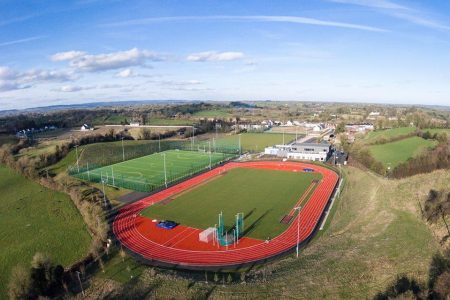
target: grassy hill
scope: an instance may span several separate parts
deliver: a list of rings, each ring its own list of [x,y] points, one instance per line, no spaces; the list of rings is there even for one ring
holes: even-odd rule
[[[427,149],[435,146],[437,142],[433,140],[426,140],[419,137],[416,136],[412,137],[389,143],[377,145],[372,145],[368,147],[373,157],[377,160],[383,163],[386,167],[390,167],[392,168],[403,162],[407,161],[408,159],[417,155],[421,153]]]
[[[20,264],[28,266],[33,256],[37,252],[47,253],[56,263],[67,266],[81,258],[87,253],[90,244],[91,238],[85,226],[82,218],[73,204],[71,199],[65,194],[47,189],[19,175],[6,167],[0,165],[0,229],[0,284],[0,299],[6,299],[6,289],[10,272],[15,265]]]

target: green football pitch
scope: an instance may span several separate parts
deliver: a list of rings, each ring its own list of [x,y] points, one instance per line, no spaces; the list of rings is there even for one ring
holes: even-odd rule
[[[83,170],[83,172],[75,175],[84,179],[97,182],[104,181],[109,185],[126,188],[144,191],[149,191],[165,184],[166,177],[168,183],[196,173],[206,169],[230,158],[232,155],[222,153],[194,151],[169,150],[125,161],[111,165],[87,171]]]
[[[290,212],[315,179],[320,179],[321,175],[317,173],[289,172],[284,171],[243,168],[235,168],[202,185],[181,193],[168,203],[158,203],[148,207],[140,213],[144,216],[159,219],[172,220],[181,224],[201,229],[212,227],[218,223],[218,214],[222,211],[224,215],[225,225],[230,229],[234,224],[235,215],[240,212],[244,212],[244,236],[260,239],[273,238],[286,230],[288,225],[280,223],[281,218]],[[313,190],[311,190],[306,202]]]

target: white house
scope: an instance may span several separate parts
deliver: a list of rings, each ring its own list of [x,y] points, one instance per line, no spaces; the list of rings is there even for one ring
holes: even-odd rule
[[[81,131],[85,131],[92,130],[94,129],[90,126],[86,124],[83,124],[80,129]]]

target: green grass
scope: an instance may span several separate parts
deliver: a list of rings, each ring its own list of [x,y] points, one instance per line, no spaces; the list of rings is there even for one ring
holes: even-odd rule
[[[47,253],[56,263],[67,266],[81,258],[87,253],[91,239],[82,218],[69,197],[65,194],[47,189],[17,174],[4,166],[0,166],[0,271],[0,298],[6,298],[6,288],[11,269],[18,264],[29,265],[33,256],[36,252]]]
[[[0,134],[0,147],[5,144],[13,144],[17,143],[18,139],[13,135],[4,134]]]
[[[264,151],[264,148],[270,146],[283,143],[283,133],[242,133],[241,136],[241,146],[243,151],[258,152]],[[218,139],[217,144],[225,143],[238,145],[239,141],[239,135],[228,135],[230,136],[225,136]],[[295,134],[285,134],[285,144],[295,139]]]
[[[444,132],[445,133],[449,136],[450,136],[450,129],[438,128],[434,128],[432,129],[423,129],[424,132],[428,131],[433,134],[436,133],[440,133]]]
[[[398,127],[400,128],[395,128],[383,130],[378,130],[369,132],[365,138],[365,141],[370,142],[374,142],[377,140],[385,138],[386,139],[392,138],[397,136],[406,135],[410,133],[415,131],[417,129],[414,127]]]
[[[168,119],[154,118],[150,118],[147,123],[146,125],[174,125],[181,126],[185,125],[190,126],[193,124],[193,120],[181,119]]]
[[[209,167],[210,161],[212,166],[222,161],[226,160],[230,156],[226,154],[212,152],[210,156],[207,152],[172,150],[162,152],[140,157],[100,168],[90,170],[80,174],[82,178],[97,182],[102,178],[110,185],[139,190],[140,187],[150,187],[155,188],[159,187],[165,183],[165,175],[167,178],[167,183],[206,169]],[[166,176],[164,169],[164,156],[165,155]]]
[[[232,228],[235,214],[239,212],[244,212],[245,218],[245,235],[253,238],[264,239],[268,237],[274,238],[286,229],[288,225],[280,223],[281,218],[289,212],[311,184],[313,179],[319,178],[320,174],[314,173],[293,172],[240,168],[229,171],[209,182],[180,195],[167,204],[156,204],[145,209],[142,215],[152,218],[173,220],[187,226],[203,229],[214,226],[218,221],[218,214],[223,210],[226,227]]]
[[[374,158],[379,161],[383,163],[386,167],[390,167],[392,168],[403,162],[407,161],[408,159],[417,155],[421,153],[428,148],[430,148],[436,145],[436,141],[430,140],[426,140],[416,136],[408,138],[402,140],[390,143],[378,145],[371,145],[369,149]]]
[[[193,116],[200,117],[229,117],[233,115],[229,112],[229,111],[221,109],[217,109],[213,110],[205,110],[194,113]]]
[[[117,253],[115,253],[111,259],[105,263],[104,272],[99,272],[98,277],[102,278],[111,279],[116,281],[120,283],[126,283],[133,279],[135,279],[140,276],[145,267],[137,262],[131,257],[127,255],[123,258]]]

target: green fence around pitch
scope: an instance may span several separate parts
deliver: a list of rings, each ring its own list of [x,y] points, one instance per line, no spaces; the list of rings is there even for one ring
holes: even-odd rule
[[[155,153],[174,149],[190,151],[199,151],[197,150],[209,151],[211,146],[211,151],[215,152],[235,155],[239,154],[239,148],[238,144],[229,143],[227,144],[223,143],[219,144],[215,141],[196,141],[193,143],[190,141],[180,141],[167,140],[163,141],[149,141],[148,143],[140,144],[131,144],[126,142],[123,148],[120,142],[92,144],[84,147],[82,154],[79,159],[80,165],[90,164],[92,169],[95,165],[97,167],[108,166],[120,162],[149,155]]]
[[[91,164],[87,164],[84,166],[71,166],[68,170],[69,175],[87,181],[99,183],[104,183],[110,186],[118,187],[143,192],[153,192],[162,189],[166,187],[166,181],[163,177],[158,180],[153,180],[151,181],[145,178],[142,178],[138,181],[126,177],[119,173],[114,175],[110,173],[103,172],[99,174],[98,170],[106,166]],[[210,170],[209,161],[207,162],[194,162],[187,168],[181,171],[177,172],[170,170],[167,174],[167,185],[171,185],[186,179],[197,174]],[[211,162],[211,168],[215,167],[235,158],[238,154],[221,153],[222,157]],[[200,151],[205,149],[199,148]]]

